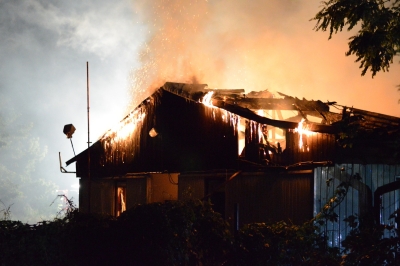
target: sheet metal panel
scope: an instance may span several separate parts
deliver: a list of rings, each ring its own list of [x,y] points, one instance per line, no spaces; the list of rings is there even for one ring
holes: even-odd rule
[[[314,204],[314,215],[316,215],[334,194],[337,187],[340,183],[346,180],[350,180],[354,175],[358,174],[361,178],[359,185],[350,186],[347,195],[343,201],[335,210],[339,217],[337,222],[333,222],[327,221],[323,229],[325,234],[328,236],[330,245],[336,247],[341,247],[341,242],[346,236],[350,232],[351,228],[342,220],[351,215],[360,215],[363,211],[363,207],[365,204],[366,193],[362,189],[364,185],[367,190],[370,190],[373,201],[373,193],[378,187],[395,181],[400,174],[400,165],[392,165],[372,164],[368,165],[358,164],[339,164],[334,166],[316,168],[314,172],[314,191],[315,195]],[[382,198],[381,223],[386,224],[393,224],[393,219],[389,220],[389,216],[399,207],[399,190],[384,194]]]

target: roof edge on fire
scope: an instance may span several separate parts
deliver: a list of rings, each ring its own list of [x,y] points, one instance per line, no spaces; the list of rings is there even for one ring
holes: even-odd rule
[[[282,98],[277,98],[272,93],[267,90],[256,92],[253,91],[246,94],[244,89],[210,89],[207,84],[192,84],[167,82],[156,91],[164,90],[177,95],[191,101],[200,102],[203,97],[209,92],[213,92],[212,101],[213,105],[242,117],[261,123],[281,128],[290,129],[296,128],[300,120],[304,119],[308,126],[308,130],[320,133],[337,134],[343,131],[343,128],[356,125],[359,131],[377,134],[394,134],[400,137],[400,118],[339,105],[335,102],[326,102],[302,99],[295,98],[282,93],[278,93]],[[260,109],[269,110],[291,110],[297,112],[298,115],[286,120],[273,119],[258,115],[255,111]],[[306,120],[308,115],[316,116],[322,119],[320,124]],[[83,156],[84,151],[67,161],[66,166],[76,161],[79,157]],[[151,96],[149,96],[131,112],[120,121],[121,123],[125,120]],[[330,106],[334,107],[340,112],[330,112]],[[102,139],[100,138],[91,147],[97,144]],[[113,130],[109,129],[103,136]]]

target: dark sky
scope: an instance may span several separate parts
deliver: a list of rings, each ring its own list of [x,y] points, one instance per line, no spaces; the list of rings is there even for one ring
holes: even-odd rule
[[[11,134],[16,125],[32,125],[29,136],[37,146],[38,159],[30,173],[33,178],[45,178],[66,189],[78,183],[74,175],[61,174],[58,167],[58,151],[62,154],[64,162],[73,156],[71,145],[62,132],[63,125],[73,123],[77,129],[73,138],[76,154],[87,148],[86,65],[88,60],[90,73],[91,138],[93,142],[124,117],[130,104],[134,105],[148,95],[152,89],[168,81],[207,83],[212,88],[243,88],[247,91],[268,89],[310,100],[336,101],[340,104],[396,116],[400,115],[396,85],[400,83],[400,67],[396,60],[388,73],[379,73],[373,80],[369,72],[363,78],[354,57],[346,57],[348,32],[344,32],[328,40],[328,33],[312,31],[316,22],[309,21],[318,10],[321,1],[295,0],[254,1],[236,0],[153,0],[115,0],[55,1],[35,0],[0,0],[0,100],[2,116],[15,118],[15,126],[3,129]],[[70,172],[75,170],[73,165],[67,168]]]

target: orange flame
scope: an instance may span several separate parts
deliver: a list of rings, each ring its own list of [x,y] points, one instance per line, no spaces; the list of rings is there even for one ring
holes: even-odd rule
[[[138,138],[136,137],[139,131],[138,130],[143,126],[143,122],[146,116],[146,108],[138,108],[132,112],[114,128],[105,133],[100,139],[104,149],[105,153],[102,164],[108,162],[121,163],[125,163],[125,160],[129,157],[133,157],[136,152],[136,148],[138,143]]]
[[[211,111],[211,115],[213,119],[220,118],[223,122],[228,123],[230,123],[230,125],[233,125],[235,132],[239,132],[238,128],[240,117],[226,110],[217,107],[212,104],[212,96],[214,95],[214,91],[209,91],[209,92],[204,95],[204,96],[199,102],[203,104],[208,107],[212,108]]]
[[[303,118],[299,123],[297,128],[294,129],[294,131],[299,133],[299,149],[303,151],[304,151],[304,149],[305,147],[307,151],[309,151],[309,147],[308,146],[304,147],[303,137],[305,134],[307,138],[309,136],[313,133],[312,132],[306,129],[304,123],[305,120]]]
[[[144,119],[146,115],[144,111],[140,109],[129,114],[127,118],[126,118],[122,121],[115,127],[107,132],[102,138],[104,140],[108,138],[111,138],[115,140],[113,141],[118,141],[123,140],[129,137],[136,129],[139,123],[141,123]]]

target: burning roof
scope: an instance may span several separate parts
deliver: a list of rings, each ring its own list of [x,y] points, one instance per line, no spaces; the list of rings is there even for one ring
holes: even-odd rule
[[[245,93],[244,89],[211,89],[205,84],[188,84],[167,82],[158,90],[124,118],[116,129],[109,130],[91,147],[94,164],[104,176],[135,171],[161,171],[166,169],[183,170],[195,170],[236,167],[233,163],[242,149],[237,143],[238,135],[245,134],[245,145],[251,144],[251,138],[257,139],[254,145],[264,147],[267,154],[269,165],[271,159],[268,153],[279,155],[286,148],[288,154],[295,145],[305,145],[309,152],[308,157],[300,156],[281,158],[274,163],[295,162],[307,159],[317,160],[329,158],[349,158],[347,154],[361,151],[354,148],[350,153],[336,153],[336,157],[329,154],[334,151],[332,144],[348,148],[358,143],[359,149],[364,149],[367,143],[375,147],[371,156],[377,152],[376,148],[383,145],[393,147],[393,143],[400,139],[400,118],[375,113],[350,107],[341,106],[335,102],[328,102],[300,99],[279,93],[278,97],[267,91]],[[311,140],[301,136],[307,131],[325,135],[315,138],[313,146],[317,146],[329,142],[321,149],[310,150]],[[77,166],[77,174],[85,171],[78,168],[85,164],[86,151],[66,162],[68,165],[76,161],[82,160]],[[270,128],[267,136],[261,142],[263,125]],[[208,94],[208,103],[211,107],[201,104]],[[293,140],[292,134],[298,134],[299,140]],[[250,152],[247,148],[247,158]]]
[[[340,105],[335,102],[326,102],[302,99],[292,97],[282,93],[278,93],[282,98],[277,98],[267,90],[259,92],[252,92],[245,94],[245,89],[209,89],[206,84],[184,84],[167,82],[162,88],[186,98],[198,101],[208,92],[213,91],[212,103],[213,105],[252,120],[284,128],[296,128],[301,120],[304,119],[308,125],[310,131],[325,133],[340,133],[344,123],[357,124],[360,131],[375,131],[393,133],[400,129],[400,118]],[[275,119],[270,119],[258,115],[254,110],[288,110],[297,112],[297,115],[292,118],[286,119],[281,118]],[[317,117],[321,119],[318,124],[307,120],[309,116]],[[330,111],[333,106],[336,112]]]

